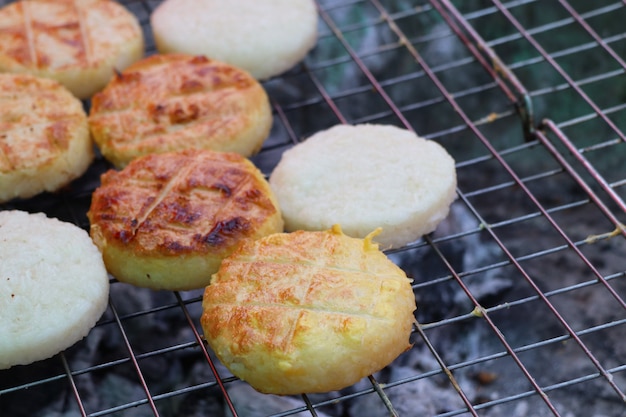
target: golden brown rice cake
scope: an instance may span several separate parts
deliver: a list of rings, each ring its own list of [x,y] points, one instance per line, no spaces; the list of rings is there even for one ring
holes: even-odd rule
[[[239,153],[247,157],[258,151],[269,133],[273,119],[267,95],[262,86],[246,72],[226,64],[199,56],[172,54],[168,55],[153,55],[136,63],[114,78],[104,90],[93,97],[89,119],[90,127],[95,141],[105,157],[118,167],[122,167],[138,156],[191,148],[197,148]]]
[[[136,159],[121,171],[110,170],[102,176],[101,186],[95,190],[88,215],[91,225],[91,236],[102,252],[108,271],[120,281],[155,289],[186,290],[205,287],[222,260],[243,240],[256,238],[283,230],[283,224],[278,206],[266,180],[252,163],[238,154],[200,150],[186,150],[176,152],[150,155]]]
[[[248,382],[258,391],[276,394],[296,394],[332,391],[344,388],[381,369],[410,347],[409,339],[414,321],[415,299],[410,282],[402,270],[390,261],[371,240],[375,232],[363,239],[351,238],[343,234],[337,225],[330,230],[321,232],[300,231],[276,234],[245,243],[223,261],[204,293],[201,322],[206,340],[222,362],[235,375]]]
[[[27,73],[57,80],[65,86],[77,97],[83,99],[87,98],[104,87],[116,70],[120,71],[143,56],[144,50],[143,34],[136,17],[118,3],[108,0],[22,0],[5,6],[0,9],[0,72]]]
[[[58,82],[25,74],[0,74],[0,203],[16,198],[27,198],[45,191],[55,191],[82,175],[93,160],[93,144],[90,137],[86,116],[81,102]]]

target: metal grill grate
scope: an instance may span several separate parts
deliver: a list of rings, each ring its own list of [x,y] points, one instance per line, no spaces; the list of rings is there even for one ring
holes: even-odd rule
[[[238,394],[239,382],[216,363],[198,331],[199,293],[154,293],[113,282],[109,309],[88,338],[48,361],[0,372],[0,415],[166,416],[171,415],[354,415],[370,408],[372,415],[495,416],[626,416],[626,232],[623,225],[626,211],[626,34],[622,23],[626,17],[626,1],[457,0],[319,0],[320,34],[318,45],[301,66],[264,83],[272,101],[275,116],[273,130],[261,153],[252,160],[268,174],[284,150],[315,132],[338,123],[390,123],[408,128],[444,145],[457,161],[458,196],[451,223],[414,244],[388,252],[413,277],[421,324],[414,333],[415,347],[397,360],[399,372],[384,371],[344,391],[268,403],[252,393]],[[0,206],[44,212],[87,228],[86,210],[100,174],[110,166],[98,159],[86,175],[64,192]],[[127,0],[122,2],[137,15],[145,31],[148,53],[155,53],[148,17],[158,1]],[[208,396],[219,397],[219,407],[205,402]],[[253,403],[241,403],[247,395]]]

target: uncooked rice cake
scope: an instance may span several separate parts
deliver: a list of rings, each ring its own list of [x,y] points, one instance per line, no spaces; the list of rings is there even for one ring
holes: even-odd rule
[[[238,153],[247,157],[257,152],[269,134],[273,120],[268,97],[260,83],[244,71],[227,64],[201,56],[182,54],[151,55],[141,60],[114,77],[104,90],[92,98],[89,120],[91,132],[103,155],[117,167],[123,167],[133,159],[147,154],[167,152],[190,148],[197,148]]]
[[[121,171],[111,170],[102,175],[101,184],[93,193],[91,207],[87,214],[91,224],[90,233],[102,253],[108,271],[120,281],[154,289],[187,290],[202,288],[208,284],[211,274],[216,272],[222,259],[230,253],[241,240],[257,238],[283,230],[283,221],[275,198],[264,176],[250,161],[235,153],[191,149],[175,152],[149,155],[134,160]]]
[[[81,102],[58,82],[25,74],[0,74],[0,203],[17,198],[28,198],[45,191],[56,191],[82,175],[87,169],[94,158],[93,145],[89,132],[87,118]]]
[[[109,288],[109,280],[101,255],[85,231],[72,224],[46,217],[43,213],[31,214],[21,211],[0,211],[0,310],[2,319],[0,323],[0,370],[17,365],[23,365],[48,358],[71,346],[88,334],[107,307]]]
[[[409,339],[415,319],[413,313],[416,308],[415,298],[410,282],[405,273],[386,257],[372,240],[378,229],[364,239],[350,238],[336,224],[331,230],[318,232],[301,231],[276,234],[242,244],[235,252],[225,259],[204,293],[201,323],[206,340],[221,361],[235,375],[246,381],[260,392],[284,395],[332,391],[342,389],[383,368],[411,346]]]
[[[416,240],[424,234],[432,232],[447,215],[450,205],[456,196],[456,179],[455,162],[443,147],[434,141],[421,138],[411,131],[389,125],[362,124],[358,125],[339,125],[317,133],[285,152],[270,177],[270,183],[276,195],[284,217],[286,230],[324,230],[336,223],[340,224],[347,235],[361,238],[375,228],[380,227],[384,230],[376,239],[384,248],[398,247]]]
[[[317,13],[314,0],[166,0],[151,14],[151,25],[158,50],[162,53],[182,52],[192,54],[200,54],[223,61],[247,71],[258,79],[266,79],[282,73],[301,61],[315,44],[317,39]]]
[[[144,50],[143,33],[135,16],[115,1],[107,0],[21,0],[0,8],[0,72],[25,73],[58,80],[80,99],[89,98],[94,93],[104,87],[116,70],[120,71],[143,56]]]

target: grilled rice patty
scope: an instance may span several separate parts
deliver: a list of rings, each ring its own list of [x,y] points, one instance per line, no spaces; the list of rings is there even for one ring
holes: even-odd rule
[[[102,252],[108,271],[119,280],[139,286],[156,289],[185,290],[205,287],[221,262],[241,240],[256,238],[283,230],[283,224],[278,206],[265,178],[251,162],[238,154],[199,150],[185,150],[176,152],[150,155],[136,159],[121,171],[111,170],[102,175],[101,184],[94,192],[90,209],[87,214],[91,224],[90,231],[92,238]]]
[[[166,0],[155,9],[151,17],[151,25],[158,50],[162,53],[185,53],[202,55],[225,62],[245,70],[258,79],[266,79],[286,71],[303,59],[317,41],[317,12],[314,0]]]
[[[58,80],[76,96],[82,99],[88,98],[104,87],[116,70],[120,71],[143,56],[144,50],[143,34],[136,17],[119,4],[109,0],[22,0],[5,6],[0,9],[0,72],[28,73],[47,78]]]
[[[136,63],[114,78],[103,91],[93,97],[89,118],[90,130],[104,157],[118,167],[123,167],[136,157],[152,153],[159,153],[190,148],[199,148],[238,153],[246,157],[258,152],[269,133],[273,119],[267,95],[262,86],[246,72],[235,67],[199,56],[180,54],[152,55]]]
[[[248,382],[258,391],[276,394],[297,394],[339,390],[383,368],[410,347],[409,339],[414,321],[415,297],[406,274],[388,259],[371,240],[375,232],[364,239],[351,238],[343,234],[337,225],[330,230],[321,232],[300,231],[270,235],[255,241],[247,241],[225,259],[204,293],[201,324],[207,341],[220,360],[235,375]]]
[[[89,133],[86,115],[80,101],[56,81],[23,74],[0,74],[0,203],[16,198],[28,198],[45,191],[55,191],[82,175],[93,160],[93,145]]]
[[[85,336],[105,311],[107,305],[109,289],[109,280],[101,255],[85,231],[69,223],[46,217],[44,213],[30,214],[20,211],[0,211],[0,310],[2,319],[0,323],[0,370],[16,365],[23,365],[50,357],[72,345]]]
[[[286,230],[324,230],[336,223],[340,224],[347,235],[362,238],[373,229],[381,227],[383,232],[375,239],[385,248],[402,246],[433,230],[448,214],[450,205],[456,197],[456,174],[454,160],[441,145],[431,140],[426,140],[405,129],[389,125],[362,124],[358,125],[339,125],[317,133],[285,152],[270,177],[270,183],[278,199],[284,217]]]

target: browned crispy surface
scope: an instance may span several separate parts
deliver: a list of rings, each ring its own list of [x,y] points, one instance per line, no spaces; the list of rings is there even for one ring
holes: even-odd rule
[[[247,381],[259,391],[280,394],[293,394],[340,389],[385,366],[410,346],[408,340],[414,318],[415,300],[409,281],[404,273],[386,257],[370,239],[356,239],[345,236],[337,229],[324,232],[297,232],[276,234],[246,243],[225,259],[205,290],[201,323],[207,340],[222,362],[237,376]]]
[[[195,150],[147,156],[131,163],[122,171],[110,170],[102,176],[101,186],[93,192],[92,203],[88,214],[92,230],[107,241],[107,245],[116,245],[138,256],[173,256],[192,253],[222,255],[243,239],[255,237],[271,224],[272,231],[282,221],[266,181],[252,163],[237,154]]]
[[[186,150],[176,152],[150,155],[136,159],[121,171],[111,170],[101,176],[101,184],[92,195],[92,203],[88,214],[91,237],[102,253],[108,272],[121,281],[153,289],[186,290],[205,287],[223,259],[243,240],[256,238],[283,230],[282,217],[268,183],[252,163],[238,154],[201,150]]]
[[[45,190],[52,191],[81,175],[93,159],[92,145],[87,126],[87,119],[81,103],[56,81],[38,78],[24,74],[0,74],[0,202],[17,197],[29,197]]]
[[[86,98],[94,91],[103,87],[115,68],[122,69],[141,56],[143,52],[143,36],[136,20],[128,11],[116,2],[108,0],[22,0],[0,8],[0,70],[12,72],[28,72],[41,76],[57,79],[65,85],[80,98]],[[93,87],[88,83],[97,83]]]
[[[172,54],[168,55],[153,55],[136,63],[114,78],[102,92],[94,96],[90,113],[90,127],[95,139],[105,156],[118,166],[123,166],[135,157],[149,153],[155,153],[183,149],[192,147],[235,152],[248,156],[258,151],[269,132],[272,121],[267,95],[261,85],[247,73],[229,65],[198,56]]]
[[[78,126],[85,123],[85,116],[80,103],[56,82],[24,75],[0,74],[0,172],[7,172],[12,170],[38,166],[58,157],[68,149],[70,140]]]

